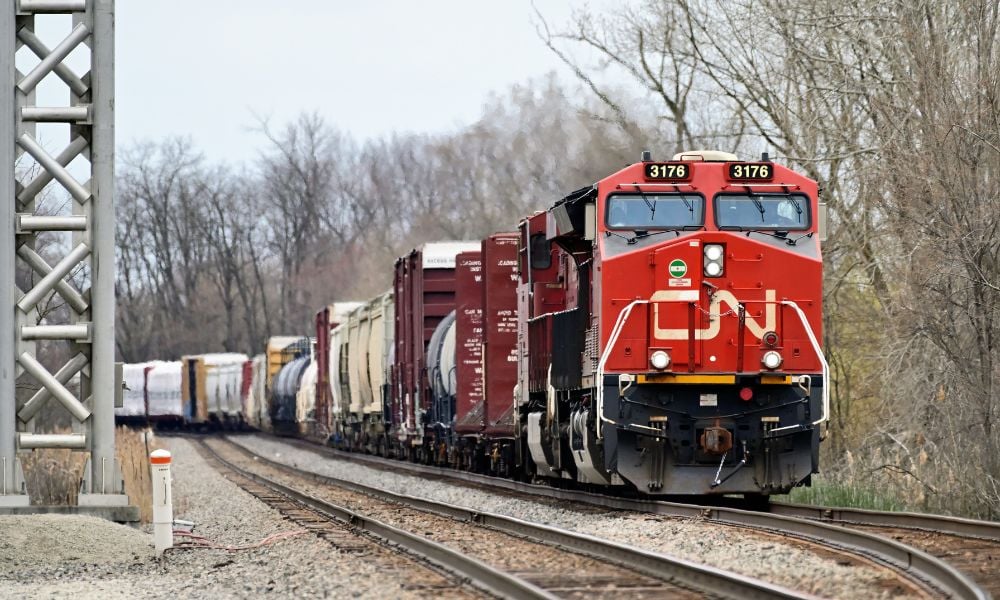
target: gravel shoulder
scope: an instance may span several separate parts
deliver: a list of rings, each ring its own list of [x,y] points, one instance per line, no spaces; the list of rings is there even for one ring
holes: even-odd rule
[[[235,552],[212,549],[172,549],[160,560],[155,558],[150,533],[90,517],[40,515],[0,518],[0,598],[67,598],[80,599],[135,598],[248,598],[263,595],[302,598],[352,597],[359,598],[414,598],[427,596],[406,588],[406,581],[380,570],[362,555],[342,552],[312,535],[295,536],[257,549]],[[196,522],[194,532],[220,544],[235,546],[255,543],[272,534],[299,529],[207,466],[187,440],[172,438],[164,440],[173,454],[173,491],[175,518]]]
[[[272,460],[324,475],[354,481],[388,490],[577,531],[737,572],[822,597],[833,598],[863,597],[868,598],[890,598],[912,595],[912,589],[900,587],[897,580],[884,570],[865,564],[848,564],[827,552],[814,552],[803,544],[786,542],[778,537],[751,533],[739,528],[691,520],[644,514],[594,511],[592,507],[576,510],[439,481],[431,481],[410,475],[390,472],[347,461],[326,457],[262,436],[231,436],[233,441]]]

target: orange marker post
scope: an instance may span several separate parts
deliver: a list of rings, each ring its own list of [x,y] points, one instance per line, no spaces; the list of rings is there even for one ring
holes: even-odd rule
[[[173,523],[170,470],[171,464],[171,452],[159,448],[150,454],[150,460],[152,471],[154,544],[158,556],[162,555],[164,550],[173,546],[173,535],[172,531]]]

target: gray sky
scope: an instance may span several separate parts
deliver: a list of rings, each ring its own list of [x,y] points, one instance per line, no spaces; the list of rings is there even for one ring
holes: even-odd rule
[[[439,0],[373,0],[366,2],[339,0],[302,0],[292,3],[258,0],[118,0],[117,5],[117,133],[119,149],[137,139],[159,139],[171,135],[188,135],[211,159],[242,160],[253,158],[263,142],[254,130],[256,113],[282,124],[304,110],[319,112],[330,122],[362,139],[395,131],[447,131],[476,120],[489,93],[555,70],[568,82],[573,76],[535,35],[531,1]],[[579,2],[537,0],[536,4],[550,22],[564,23]]]

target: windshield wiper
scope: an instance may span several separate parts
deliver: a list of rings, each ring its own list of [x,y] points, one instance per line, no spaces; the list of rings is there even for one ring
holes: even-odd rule
[[[688,200],[686,196],[682,194],[682,195],[679,196],[684,203],[686,207],[693,216],[694,210],[694,208],[692,203]]]
[[[797,221],[801,224],[801,218],[803,211],[797,199],[793,195],[789,195],[787,200],[791,201],[797,213]]]
[[[685,226],[673,228],[663,229],[651,232],[647,231],[637,231],[631,243],[634,243],[640,239],[644,239],[656,235],[667,233],[673,233],[679,237],[680,231],[695,231],[704,229],[704,225],[685,225]]]
[[[640,195],[651,212],[650,219],[652,223],[655,216],[656,202],[655,198],[651,203],[650,201],[642,190],[636,185],[638,191]]]
[[[719,231],[734,231],[745,232],[749,238],[749,233],[756,233],[773,237],[784,241],[789,245],[795,246],[799,240],[807,236],[802,236],[798,238],[790,238],[787,231],[781,230],[770,231],[751,228],[745,228],[739,225],[725,225],[723,226],[719,226]]]
[[[757,209],[760,213],[762,222],[765,222],[765,208],[762,203],[756,197],[756,196],[751,193],[748,196],[754,204]]]
[[[605,230],[606,237],[615,236],[624,239],[629,245],[636,243],[636,236],[631,237],[609,230]]]

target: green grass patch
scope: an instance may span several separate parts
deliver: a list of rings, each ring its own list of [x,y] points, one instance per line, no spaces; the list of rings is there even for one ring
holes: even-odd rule
[[[776,500],[803,504],[887,511],[900,511],[907,510],[907,506],[894,497],[888,496],[873,488],[829,482],[819,481],[814,477],[812,487],[795,487],[789,495],[772,496]]]

